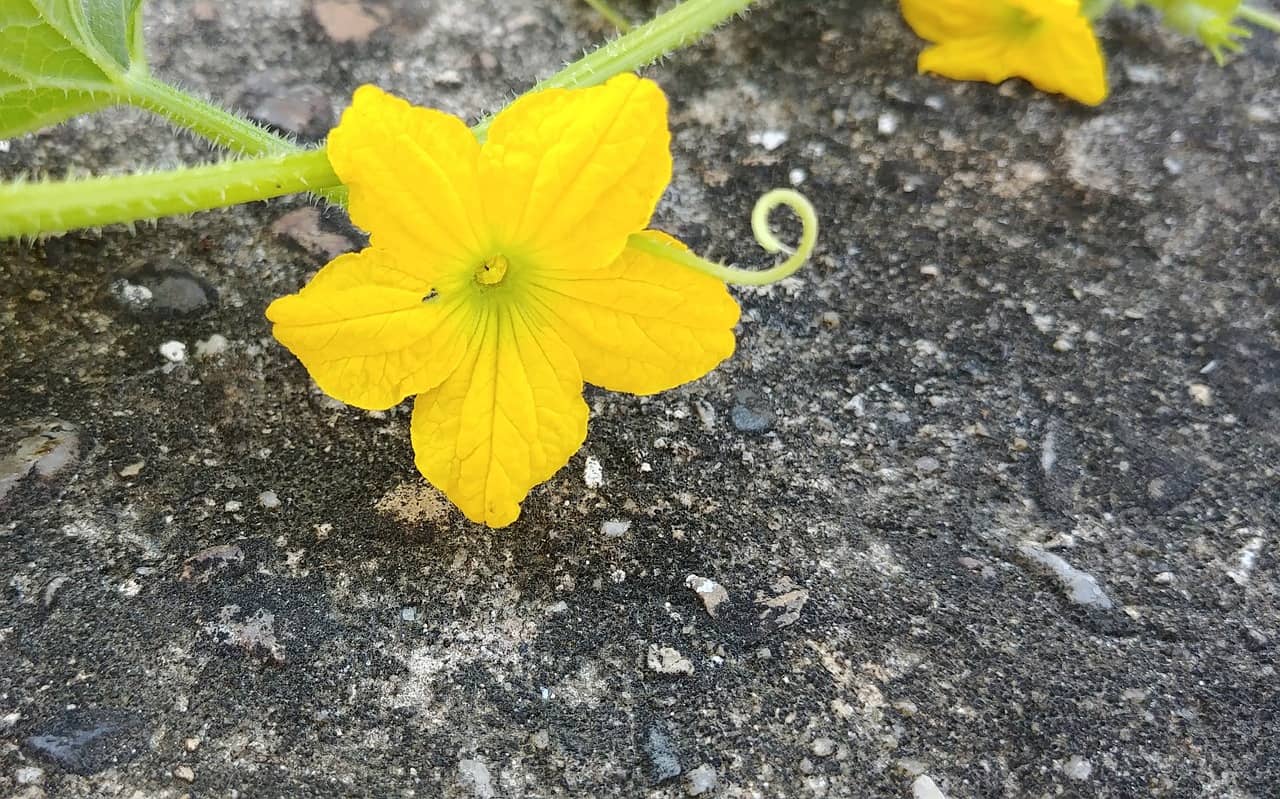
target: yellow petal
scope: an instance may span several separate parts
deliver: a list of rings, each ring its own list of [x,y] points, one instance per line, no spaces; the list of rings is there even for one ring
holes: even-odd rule
[[[723,282],[684,266],[629,248],[607,268],[586,274],[549,273],[537,295],[556,329],[576,355],[585,381],[612,390],[646,395],[665,390],[703,376],[735,351],[734,329],[740,310]],[[679,241],[656,230],[643,234],[683,248]]]
[[[473,521],[495,527],[508,526],[519,516],[521,502],[532,488],[562,468],[585,440],[588,410],[581,396],[582,384],[579,369],[571,351],[553,331],[516,309],[494,307],[485,312],[462,364],[437,388],[420,395],[415,402],[411,431],[417,469]]]
[[[349,211],[352,221],[370,233],[372,246],[393,251],[403,262],[430,278],[447,268],[474,263],[489,254],[478,189],[476,167],[481,147],[462,120],[437,110],[416,107],[373,86],[360,86],[327,143],[327,155],[337,175],[350,190]]]
[[[1081,16],[1058,25],[1051,33],[1038,37],[1034,46],[1025,47],[1010,53],[1010,62],[1015,74],[1026,79],[1041,91],[1062,94],[1087,105],[1097,105],[1105,100],[1108,92],[1105,62],[1100,46],[1087,20]]]
[[[901,11],[908,24],[919,37],[932,42],[939,42],[960,38],[970,38],[991,31],[999,23],[1000,0],[901,0]]]
[[[1016,46],[995,36],[957,40],[925,48],[919,57],[918,67],[921,72],[930,72],[958,80],[977,80],[998,84],[1012,77],[1024,78],[1041,91],[1063,94],[1087,105],[1097,105],[1107,97],[1107,85],[1103,57],[1090,30],[1087,37],[1037,37],[1033,44]]]
[[[671,176],[671,162],[666,98],[655,83],[624,73],[597,87],[580,90],[546,90],[519,99],[496,117],[481,154],[479,170],[485,209],[496,239],[496,251],[535,265],[591,269],[605,266],[620,254],[628,236],[644,229]]]
[[[266,309],[276,338],[299,358],[321,389],[342,402],[366,409],[386,409],[406,398],[439,385],[465,354],[467,339],[477,323],[463,305],[438,296],[427,300],[433,289],[419,274],[405,271],[389,253],[370,248],[358,253],[341,255],[322,269],[299,293],[277,299]]]

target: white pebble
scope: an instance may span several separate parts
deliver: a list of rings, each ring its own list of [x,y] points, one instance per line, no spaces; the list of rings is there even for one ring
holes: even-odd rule
[[[463,759],[458,762],[459,782],[465,787],[470,789],[473,795],[479,799],[491,799],[496,795],[492,782],[492,778],[488,767],[483,761],[476,759]]]
[[[601,531],[604,536],[611,538],[615,538],[620,537],[629,531],[631,527],[631,521],[627,520],[612,519],[604,521],[601,525]]]
[[[1090,761],[1077,755],[1073,755],[1064,765],[1062,769],[1064,775],[1073,780],[1082,781],[1088,779],[1092,773],[1093,767]]]
[[[159,353],[168,361],[174,363],[180,363],[186,360],[187,349],[185,344],[179,341],[174,340],[165,342],[159,346]]]
[[[1026,557],[1043,567],[1059,581],[1071,601],[1084,606],[1093,606],[1103,609],[1113,608],[1113,603],[1093,575],[1075,568],[1060,556],[1046,551],[1038,545],[1031,543],[1023,543],[1018,550]]]
[[[588,489],[597,489],[603,486],[604,482],[603,469],[601,463],[593,456],[587,456],[584,469],[584,480]]]
[[[1192,383],[1188,388],[1188,392],[1192,400],[1196,403],[1202,406],[1208,406],[1213,404],[1213,396],[1212,389],[1208,385],[1201,383]]]
[[[896,132],[899,126],[899,120],[896,114],[886,112],[879,115],[877,122],[877,129],[879,134],[887,136],[892,135]]]
[[[796,168],[791,170],[790,171],[788,177],[790,184],[794,186],[801,186],[807,178],[807,173],[802,169]]]
[[[263,508],[270,509],[274,509],[279,507],[281,502],[277,494],[273,491],[268,490],[259,494],[258,498],[258,502]]]
[[[195,347],[195,356],[198,358],[208,358],[217,357],[225,353],[229,346],[228,340],[220,334],[211,334],[208,339],[197,341]]]
[[[926,774],[922,774],[915,779],[912,784],[912,793],[913,799],[948,799],[930,776]]]
[[[789,138],[789,134],[785,131],[779,130],[766,130],[749,134],[748,139],[749,143],[760,145],[767,151],[772,151],[777,149],[787,142]]]
[[[687,784],[685,790],[688,795],[695,796],[714,790],[717,785],[718,777],[716,770],[708,764],[703,764],[687,772]]]
[[[22,785],[34,785],[42,783],[44,779],[44,772],[41,768],[32,766],[18,768],[14,774],[14,779],[17,784]]]

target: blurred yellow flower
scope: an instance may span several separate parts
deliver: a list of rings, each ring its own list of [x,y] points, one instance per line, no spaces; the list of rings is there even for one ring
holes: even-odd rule
[[[1082,14],[1079,0],[901,0],[902,15],[918,36],[933,43],[920,54],[917,69],[957,80],[978,80],[998,84],[1012,77],[1022,77],[1044,92],[1063,94],[1087,105],[1098,105],[1108,96],[1103,56],[1089,20]]]
[[[343,402],[366,409],[386,409],[415,394],[411,433],[417,468],[472,520],[497,528],[513,523],[529,490],[561,469],[585,439],[588,409],[582,397],[583,382],[637,394],[654,393],[700,377],[733,353],[739,308],[721,281],[628,244],[643,237],[683,246],[663,233],[644,230],[672,175],[666,97],[652,81],[625,74],[591,89],[543,91],[517,100],[495,119],[483,146],[460,119],[436,110],[418,108],[369,85],[359,88],[326,147],[333,169],[349,188],[351,220],[371,233],[369,248],[333,259],[299,293],[278,299],[267,310],[276,337],[300,359],[322,390]]]

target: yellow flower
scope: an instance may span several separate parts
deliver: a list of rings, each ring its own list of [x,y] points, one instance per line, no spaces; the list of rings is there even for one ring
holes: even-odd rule
[[[329,262],[299,293],[278,299],[266,311],[276,337],[300,359],[322,390],[345,403],[367,409],[386,409],[415,394],[411,431],[417,468],[471,519],[497,528],[513,523],[529,490],[561,469],[585,439],[588,409],[582,398],[583,382],[640,395],[657,392],[700,377],[732,354],[739,310],[723,282],[627,244],[635,233],[683,247],[661,232],[644,230],[672,174],[666,98],[654,82],[625,74],[589,90],[547,90],[518,99],[495,119],[483,146],[460,119],[436,110],[415,107],[372,86],[361,87],[329,138],[328,156],[336,173],[349,188],[350,218],[370,233],[370,247]]]
[[[917,69],[957,80],[978,80],[998,84],[1012,77],[1022,77],[1044,92],[1064,94],[1084,104],[1097,105],[1108,96],[1103,56],[1089,21],[1082,13],[1079,0],[901,0],[903,16],[918,36],[934,43],[920,54]]]

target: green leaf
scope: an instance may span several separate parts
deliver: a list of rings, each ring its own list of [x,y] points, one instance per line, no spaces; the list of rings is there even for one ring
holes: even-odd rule
[[[70,117],[120,102],[127,92],[130,80],[146,70],[142,50],[141,22],[142,0],[0,0],[0,139],[14,136],[65,120]]]

